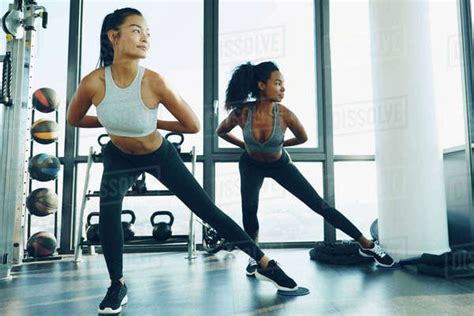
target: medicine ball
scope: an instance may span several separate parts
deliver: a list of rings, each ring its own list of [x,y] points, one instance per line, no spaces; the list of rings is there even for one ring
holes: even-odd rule
[[[48,113],[54,111],[59,107],[60,101],[59,97],[53,89],[49,88],[40,88],[33,93],[32,100],[33,107],[39,111],[44,113]]]
[[[58,139],[59,133],[59,128],[58,124],[54,121],[50,120],[40,119],[33,124],[31,128],[31,135],[36,142],[43,144],[48,144],[52,143]]]
[[[31,214],[36,216],[43,217],[51,214],[57,211],[58,205],[58,198],[55,192],[46,188],[40,188],[31,192],[28,196],[26,200],[26,205],[28,210]]]
[[[58,158],[44,153],[39,153],[41,154],[36,155],[29,160],[28,167],[28,171],[33,179],[40,181],[48,181],[52,180],[56,178],[60,169],[60,162]]]
[[[27,244],[27,251],[29,256],[37,258],[38,257],[44,257],[51,256],[55,252],[57,247],[57,243],[56,239],[54,235],[50,233],[45,231],[41,231],[36,233],[29,238]]]

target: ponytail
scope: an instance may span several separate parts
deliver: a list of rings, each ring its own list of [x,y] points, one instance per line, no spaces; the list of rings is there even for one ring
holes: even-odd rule
[[[253,65],[249,62],[236,67],[229,82],[226,92],[225,109],[228,111],[235,109],[241,110],[245,102],[247,102],[250,97],[256,99],[260,98],[260,91],[258,87],[258,82],[266,83],[270,79],[272,71],[279,71],[278,67],[271,61],[267,61],[256,65]]]
[[[111,65],[113,60],[114,54],[114,50],[112,44],[109,39],[107,34],[110,29],[113,29],[109,26],[111,25],[110,21],[113,17],[113,13],[108,13],[104,19],[101,30],[100,39],[100,52],[99,67],[103,67]]]
[[[243,105],[248,99],[253,89],[253,86],[255,82],[254,77],[254,66],[249,62],[236,67],[234,71],[228,85],[226,92],[225,108],[228,112],[236,108],[241,109]]]

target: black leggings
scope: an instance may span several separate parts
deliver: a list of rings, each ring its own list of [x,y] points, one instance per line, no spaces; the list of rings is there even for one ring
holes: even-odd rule
[[[104,171],[102,177],[100,191],[100,211],[99,226],[101,245],[111,280],[115,281],[122,277],[123,263],[123,233],[121,223],[122,202],[125,194],[141,173],[146,172],[154,176],[177,196],[191,211],[218,231],[225,238],[253,258],[258,261],[263,257],[263,253],[249,236],[229,217],[214,204],[193,176],[187,169],[173,145],[163,138],[163,143],[155,152],[142,155],[132,155],[124,153],[110,142],[105,147],[103,151],[103,159]]]
[[[256,241],[258,237],[259,224],[257,214],[259,199],[259,192],[265,177],[270,177],[303,202],[314,211],[322,216],[331,224],[356,240],[360,238],[362,234],[347,218],[334,208],[327,204],[319,195],[294,165],[286,151],[283,151],[281,158],[279,160],[270,162],[261,162],[251,158],[246,151],[241,157],[239,163],[239,169],[240,173],[243,222],[245,231]]]

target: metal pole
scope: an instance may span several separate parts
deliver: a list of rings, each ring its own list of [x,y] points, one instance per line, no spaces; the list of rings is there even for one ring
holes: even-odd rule
[[[88,198],[87,193],[89,182],[90,172],[92,163],[93,147],[94,146],[90,146],[88,159],[87,163],[86,176],[84,186],[80,212],[79,215],[79,223],[77,227],[76,226],[77,235],[75,243],[75,251],[74,262],[80,262],[82,255],[82,249],[81,247],[83,226],[84,216],[84,212],[86,204]]]
[[[190,214],[189,225],[188,250],[188,256],[186,257],[189,261],[197,257],[196,254],[196,248],[195,233],[194,218],[194,214],[191,210]],[[192,173],[195,177],[196,154],[195,146],[193,146],[192,149],[191,153],[192,157]]]

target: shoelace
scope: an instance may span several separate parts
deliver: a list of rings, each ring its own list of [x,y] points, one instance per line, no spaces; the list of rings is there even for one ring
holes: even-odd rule
[[[374,248],[372,249],[370,249],[378,255],[378,256],[382,258],[383,257],[386,255],[385,251],[376,243],[374,243]]]
[[[281,270],[281,265],[276,261],[274,261],[275,264],[272,268],[271,266],[271,270],[270,270],[272,274],[273,274],[277,272],[281,275],[284,275],[284,273],[282,269]]]
[[[276,278],[280,278],[280,280],[285,280],[289,282],[291,281],[292,282],[296,285],[292,279],[281,269],[281,266],[279,262],[275,261],[274,260],[275,266],[272,267],[271,272],[273,275],[277,274]]]
[[[109,288],[102,302],[104,303],[108,302],[111,296],[112,290]]]
[[[121,288],[121,286],[110,286],[108,289],[108,290],[104,299],[105,301],[109,300],[116,292],[118,294],[120,292]]]

